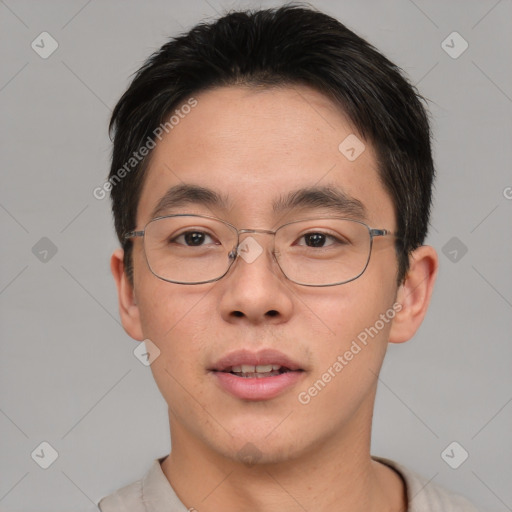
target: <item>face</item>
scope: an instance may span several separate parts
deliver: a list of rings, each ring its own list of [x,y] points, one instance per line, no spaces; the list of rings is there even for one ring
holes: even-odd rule
[[[272,255],[272,237],[267,234],[249,234],[264,250],[252,263],[239,257],[226,276],[216,282],[196,285],[173,284],[156,278],[147,266],[141,237],[134,239],[134,306],[136,313],[124,326],[134,338],[151,340],[161,352],[151,366],[155,381],[168,404],[173,442],[180,437],[233,460],[247,454],[271,462],[298,457],[336,437],[369,431],[377,374],[382,363],[395,310],[397,261],[392,237],[375,237],[370,261],[364,274],[352,282],[332,287],[307,287],[292,283],[282,273]],[[157,204],[170,187],[187,184],[206,188],[228,198],[224,206],[193,201],[166,209],[162,214],[189,213],[219,217],[239,228],[274,230],[290,220],[334,215],[332,208],[320,204],[276,212],[273,204],[299,189],[326,186],[360,202],[366,211],[366,223],[371,227],[395,231],[396,225],[392,202],[379,179],[374,148],[366,141],[364,151],[352,162],[339,149],[340,142],[357,133],[337,107],[321,94],[306,87],[268,88],[222,87],[196,95],[197,104],[156,146],[147,172],[137,212],[137,229],[143,229]],[[263,378],[234,376],[228,370],[245,363],[282,366],[294,371]]]

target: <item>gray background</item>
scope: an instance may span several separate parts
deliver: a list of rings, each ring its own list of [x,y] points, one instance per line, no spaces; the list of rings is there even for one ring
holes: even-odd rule
[[[108,200],[96,200],[91,191],[102,184],[108,172],[110,149],[107,127],[110,111],[128,84],[129,77],[166,38],[228,8],[270,6],[279,2],[233,2],[210,0],[165,1],[24,1],[0,0],[2,166],[0,194],[1,252],[0,293],[1,320],[0,395],[0,510],[5,511],[87,511],[106,494],[141,477],[155,458],[169,453],[167,410],[149,371],[131,353],[137,345],[120,327],[114,284],[109,272],[109,256],[116,247]],[[389,347],[376,406],[373,453],[400,461],[437,483],[469,496],[483,511],[512,511],[511,460],[512,379],[511,374],[512,283],[511,260],[512,10],[510,0],[432,2],[396,0],[384,2],[366,1],[312,2],[369,40],[406,71],[431,103],[438,176],[430,242],[440,253],[440,273],[427,318],[413,342]],[[51,444],[60,455],[48,469],[42,469],[30,456],[43,440]],[[458,470],[449,467],[440,454],[454,440],[470,454]],[[42,31],[48,31],[60,46],[45,60],[30,47]],[[455,30],[470,44],[458,58],[450,57],[440,44]],[[454,51],[461,50],[461,40],[447,41]],[[461,458],[461,449],[456,447],[451,460]]]

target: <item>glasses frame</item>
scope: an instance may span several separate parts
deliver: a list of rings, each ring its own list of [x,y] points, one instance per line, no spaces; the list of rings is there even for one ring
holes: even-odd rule
[[[217,217],[197,214],[172,214],[154,218],[147,222],[143,230],[135,230],[127,232],[123,236],[123,240],[128,240],[134,238],[143,238],[143,245],[146,262],[151,273],[157,278],[169,283],[185,285],[192,285],[205,284],[215,282],[225,277],[239,256],[238,250],[240,245],[240,235],[250,233],[270,234],[274,236],[274,243],[272,255],[283,275],[290,281],[301,286],[314,287],[324,287],[337,286],[351,282],[359,278],[367,269],[371,256],[373,245],[373,239],[377,237],[391,236],[396,237],[398,236],[390,230],[379,228],[372,228],[362,221],[344,217],[332,216],[327,216],[306,218],[292,221],[279,226],[276,230],[254,229],[239,229],[230,223]],[[275,234],[283,228],[292,224],[312,220],[323,220],[330,219],[344,220],[360,224],[367,229],[370,239],[370,243],[367,260],[362,271],[356,276],[348,280],[327,284],[323,284],[317,285],[298,282],[288,277],[281,267],[275,252]],[[230,261],[226,270],[222,275],[214,279],[192,283],[172,280],[164,278],[155,273],[151,267],[147,256],[145,244],[145,233],[149,224],[159,220],[173,217],[191,217],[204,218],[218,221],[229,227],[236,235],[236,247],[227,254]]]

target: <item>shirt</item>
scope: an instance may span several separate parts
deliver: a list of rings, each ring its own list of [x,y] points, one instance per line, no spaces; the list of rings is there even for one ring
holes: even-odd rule
[[[190,512],[196,509],[189,509],[180,501],[162,470],[160,464],[166,457],[154,460],[150,468],[143,478],[122,488],[101,500],[98,505],[101,512]],[[402,478],[405,484],[408,504],[407,512],[478,512],[476,508],[460,495],[454,494],[416,474],[405,467],[389,459],[378,457],[371,458],[394,469]]]

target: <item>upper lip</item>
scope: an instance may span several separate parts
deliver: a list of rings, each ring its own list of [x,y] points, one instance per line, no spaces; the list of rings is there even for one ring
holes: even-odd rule
[[[252,365],[256,366],[261,365],[279,365],[293,371],[302,369],[298,363],[286,355],[274,349],[264,349],[257,352],[252,352],[248,350],[237,350],[229,353],[217,360],[210,369],[212,371],[224,371],[230,369],[231,367],[245,365]]]

